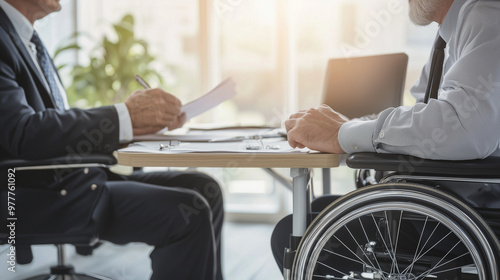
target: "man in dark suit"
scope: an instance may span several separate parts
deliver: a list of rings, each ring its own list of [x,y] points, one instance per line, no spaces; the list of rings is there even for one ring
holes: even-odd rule
[[[69,172],[65,170],[43,171],[16,174],[16,213],[18,220],[15,231],[26,233],[52,233],[61,234],[93,230],[97,230],[101,239],[120,244],[131,242],[143,242],[156,247],[151,254],[153,274],[150,279],[222,279],[220,263],[220,237],[223,218],[223,202],[220,188],[216,181],[204,174],[193,172],[140,173],[129,176],[120,176],[99,168],[87,168]],[[123,104],[84,110],[69,107],[56,70],[33,26],[35,21],[61,8],[58,0],[0,0],[0,158],[41,159],[64,156],[66,163],[78,163],[81,156],[92,153],[112,153],[120,143],[130,141],[133,135],[152,133],[164,127],[174,129],[182,126],[185,121],[185,115],[181,113],[181,103],[176,97],[159,89],[135,91]],[[3,179],[7,177],[7,170],[1,170]],[[2,219],[7,207],[2,203]]]

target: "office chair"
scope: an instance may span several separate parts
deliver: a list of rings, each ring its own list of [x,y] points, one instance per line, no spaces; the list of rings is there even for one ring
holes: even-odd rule
[[[57,265],[51,267],[50,274],[36,276],[28,278],[27,280],[52,280],[59,279],[66,280],[70,279],[87,280],[113,280],[109,278],[93,274],[89,274],[75,273],[73,266],[66,263],[65,259],[64,244],[72,244],[77,248],[77,252],[86,255],[91,253],[93,247],[98,244],[98,234],[92,230],[87,229],[77,232],[53,234],[48,234],[24,233],[17,230],[15,233],[16,260],[18,264],[26,264],[31,262],[33,258],[31,247],[32,245],[53,244],[57,247]],[[80,156],[77,164],[54,164],[57,163],[63,163],[68,160],[63,157],[32,161],[16,159],[6,159],[0,161],[0,170],[6,170],[9,168],[15,168],[16,172],[20,172],[25,176],[29,176],[30,171],[57,169],[83,169],[93,167],[105,167],[116,164],[116,159],[110,155],[95,155]],[[10,233],[0,233],[0,244],[8,244],[9,236]],[[2,201],[7,201],[7,190],[1,190]]]
[[[500,233],[500,209],[488,207],[485,201],[495,199],[490,196],[500,187],[500,157],[491,157],[481,160],[453,161],[429,160],[403,155],[368,153],[350,154],[346,161],[348,167],[360,169],[373,169],[386,172],[386,176],[373,185],[362,187],[340,198],[327,207],[313,222],[302,239],[297,252],[292,270],[293,279],[344,279],[353,280],[376,279],[398,280],[435,279],[487,280],[500,279],[500,243],[498,237]],[[493,190],[495,191],[482,193],[478,199],[469,189]]]

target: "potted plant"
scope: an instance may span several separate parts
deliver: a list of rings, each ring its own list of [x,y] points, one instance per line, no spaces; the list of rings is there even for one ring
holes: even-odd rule
[[[149,51],[147,42],[137,38],[134,32],[134,19],[132,15],[125,15],[119,22],[113,25],[113,29],[117,39],[113,41],[106,36],[101,39],[96,47],[90,52],[88,64],[83,65],[81,64],[74,65],[70,71],[72,80],[71,84],[67,88],[68,100],[70,104],[79,107],[92,107],[113,104],[124,100],[135,90],[141,88],[134,78],[137,73],[149,81],[153,80],[157,85],[162,86],[164,81],[158,71],[152,67],[152,62],[157,59]],[[72,43],[59,48],[55,53],[54,58],[67,50],[79,50],[82,48],[76,43]],[[79,37],[83,34],[78,34],[74,37]],[[60,69],[67,65],[61,65]]]

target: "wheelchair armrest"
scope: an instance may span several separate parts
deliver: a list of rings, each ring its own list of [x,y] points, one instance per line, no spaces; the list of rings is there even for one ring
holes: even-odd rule
[[[58,169],[73,168],[96,167],[103,167],[116,164],[117,162],[115,156],[108,154],[92,154],[88,155],[80,155],[70,158],[65,156],[45,159],[41,160],[8,159],[4,159],[0,160],[0,169],[7,168],[15,168],[18,170],[35,170]]]
[[[380,171],[396,171],[405,174],[425,174],[448,175],[474,176],[500,177],[500,157],[489,157],[484,159],[474,160],[453,161],[445,160],[430,160],[406,155],[392,154],[366,153],[356,153],[348,156],[346,163],[349,167],[357,169],[374,169]]]

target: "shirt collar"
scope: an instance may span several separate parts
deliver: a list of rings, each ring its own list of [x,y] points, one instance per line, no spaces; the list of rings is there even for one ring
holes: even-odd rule
[[[439,29],[439,33],[442,38],[448,43],[456,27],[460,10],[467,0],[454,0],[442,24]]]
[[[4,0],[0,0],[0,7],[4,10],[15,29],[18,34],[23,41],[30,42],[34,32],[34,28],[27,18],[15,8],[5,1]]]

